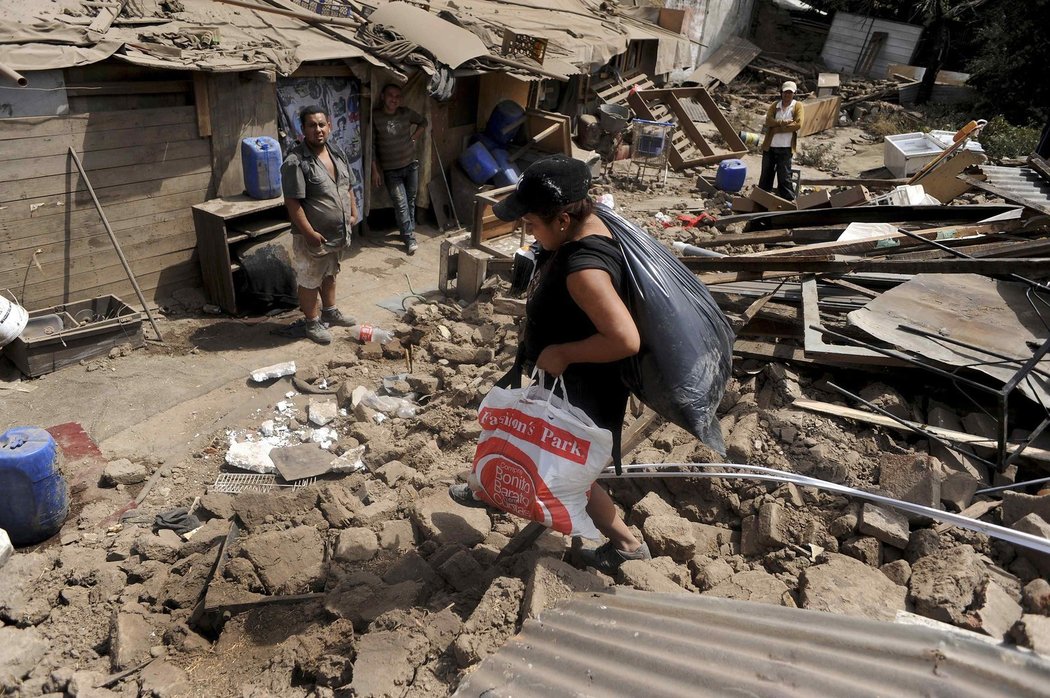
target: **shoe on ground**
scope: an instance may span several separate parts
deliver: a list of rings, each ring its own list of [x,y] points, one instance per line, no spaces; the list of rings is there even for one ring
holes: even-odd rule
[[[490,505],[475,496],[473,491],[467,483],[456,483],[449,487],[448,492],[451,499],[456,503],[462,506],[474,508],[478,508],[493,509]]]
[[[304,326],[305,336],[318,344],[326,345],[331,343],[332,339],[332,334],[322,323],[320,319],[307,320]]]
[[[652,560],[648,546],[645,542],[633,552],[618,550],[612,540],[596,548],[581,550],[581,555],[585,564],[611,576],[615,575],[623,563],[629,560]]]
[[[330,327],[348,327],[357,323],[354,319],[344,316],[338,308],[328,310],[322,310],[320,321]]]
[[[414,255],[418,248],[418,244],[415,238],[408,238],[405,242],[406,251],[408,255]]]

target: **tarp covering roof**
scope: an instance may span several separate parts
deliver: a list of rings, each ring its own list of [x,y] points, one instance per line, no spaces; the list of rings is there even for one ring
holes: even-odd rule
[[[97,62],[113,55],[133,63],[162,68],[226,72],[273,68],[283,74],[289,74],[305,61],[366,57],[364,51],[300,20],[290,17],[224,5],[212,0],[180,0],[181,12],[164,12],[156,0],[135,0],[130,19],[127,11],[103,33],[88,27],[93,19],[78,0],[54,0],[48,3],[21,2],[0,4],[0,61],[15,70],[41,70],[65,68]]]
[[[10,2],[0,4],[0,62],[19,72],[58,69],[96,63],[111,56],[136,64],[160,68],[224,72],[274,68],[281,74],[291,74],[302,62],[362,58],[384,65],[355,39],[353,28],[320,27],[295,17],[223,4],[215,0],[129,0],[117,20],[109,23],[103,7],[97,15],[78,0],[52,0],[46,3]],[[504,29],[548,40],[542,73],[566,76],[595,69],[626,50],[629,40],[657,40],[657,74],[689,66],[689,43],[684,37],[631,17],[613,14],[593,0],[438,0],[430,5],[433,22],[443,25],[443,31],[422,31],[406,37],[445,63],[441,56],[463,58],[465,42],[454,41],[455,32],[471,32],[480,41],[473,47],[499,55]],[[260,8],[305,11],[290,2],[259,2]],[[384,16],[390,3],[380,0],[367,3]],[[403,34],[410,28],[390,23]]]

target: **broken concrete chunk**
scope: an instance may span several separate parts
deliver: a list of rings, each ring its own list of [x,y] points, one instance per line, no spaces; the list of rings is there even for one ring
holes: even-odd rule
[[[0,627],[0,686],[4,687],[5,694],[10,689],[13,693],[23,679],[38,665],[50,649],[50,644],[36,628],[20,629],[8,626]]]
[[[791,607],[798,607],[788,588],[783,582],[767,572],[760,570],[753,570],[736,573],[710,588],[704,595]]]
[[[423,596],[425,586],[421,581],[410,580],[388,586],[378,583],[339,588],[328,594],[325,603],[325,609],[336,617],[349,619],[357,631],[364,631],[371,622],[381,615],[391,610],[409,608],[418,603]]]
[[[841,539],[851,536],[856,532],[859,521],[859,517],[853,513],[848,513],[834,519],[829,526],[829,533],[837,538]]]
[[[326,400],[311,400],[308,404],[308,418],[310,423],[319,427],[327,425],[335,419],[338,415],[338,406],[336,401],[332,399]]]
[[[984,564],[971,546],[962,545],[926,556],[913,563],[909,597],[917,613],[944,622],[960,624],[966,623],[966,610],[973,602],[976,591],[985,577]]]
[[[349,693],[356,696],[402,696],[412,681],[417,667],[421,662],[429,644],[425,636],[402,628],[397,630],[380,630],[367,633],[356,644],[356,659],[353,670],[353,679],[349,687]]]
[[[226,519],[231,519],[234,513],[233,504],[233,496],[226,493],[219,493],[209,492],[201,497],[195,510],[195,515],[202,519],[209,519],[213,518]]]
[[[140,535],[133,546],[133,552],[138,555],[144,560],[154,560],[169,564],[173,563],[178,558],[180,549],[183,544],[182,539],[173,531],[169,529],[161,529],[155,534],[146,532]]]
[[[803,570],[799,579],[799,598],[803,608],[825,611],[845,615],[860,616],[881,620],[893,620],[897,611],[906,609],[907,589],[896,584],[880,571],[846,555],[827,554],[828,561]]]
[[[1037,514],[1044,522],[1050,522],[1050,494],[1038,495],[1030,495],[1008,490],[1003,492],[1002,517],[1003,525],[1010,526],[1030,514]]]
[[[751,461],[754,448],[754,444],[759,428],[759,418],[757,412],[751,412],[739,418],[733,428],[726,442],[727,459],[731,462],[746,463]]]
[[[406,581],[416,580],[425,583],[430,586],[440,583],[439,577],[427,561],[422,558],[416,550],[409,550],[404,554],[387,570],[383,577],[383,581],[388,584],[393,585]]]
[[[941,497],[941,474],[930,457],[924,456],[885,454],[881,462],[879,482],[880,486],[890,492],[895,498],[933,508],[939,508]]]
[[[643,527],[643,536],[653,556],[669,556],[677,562],[686,562],[693,557],[696,546],[692,523],[678,515],[658,515],[648,517]]]
[[[693,573],[693,581],[697,588],[703,591],[710,589],[733,576],[736,572],[731,565],[723,559],[717,558],[713,560],[709,558],[698,557],[689,563]]]
[[[1012,629],[1010,634],[1012,638],[1019,646],[1028,647],[1038,654],[1050,659],[1050,618],[1042,615],[1024,614]]]
[[[1030,513],[1013,523],[1011,527],[1016,530],[1050,540],[1050,525],[1038,513]],[[1020,550],[1020,555],[1028,559],[1039,571],[1045,577],[1050,575],[1050,555],[1045,554],[1025,548]]]
[[[191,688],[186,672],[177,666],[163,659],[159,659],[152,662],[141,671],[139,678],[141,696],[150,696],[154,698],[176,698],[190,694]]]
[[[1050,582],[1042,578],[1038,578],[1025,585],[1023,589],[1023,601],[1026,612],[1044,615],[1050,615]]]
[[[402,463],[401,461],[395,460],[389,462],[377,469],[376,473],[388,486],[393,487],[399,482],[403,480],[410,480],[415,476],[415,471]]]
[[[777,502],[766,502],[760,507],[756,523],[758,544],[766,548],[771,548],[783,547],[789,543],[789,523],[783,506]]]
[[[591,571],[577,569],[562,561],[551,557],[539,557],[530,576],[525,590],[522,619],[536,618],[543,611],[579,592],[592,592],[604,590],[609,584],[607,580]]]
[[[277,470],[275,465],[268,455],[273,448],[272,444],[265,441],[253,442],[238,442],[234,441],[230,445],[225,456],[225,461],[230,466],[262,474],[276,474]]]
[[[297,594],[310,592],[324,579],[324,545],[320,535],[314,527],[301,526],[287,530],[269,532],[251,536],[242,543],[242,554],[253,563],[268,594]]]
[[[116,612],[110,637],[110,656],[113,672],[122,671],[149,659],[151,647],[159,643],[154,629],[145,617],[144,610],[140,607],[137,612],[124,610]]]
[[[124,458],[111,461],[106,465],[100,479],[100,484],[105,487],[113,487],[119,484],[126,485],[136,484],[144,481],[148,474],[145,465],[134,463]]]
[[[296,366],[294,361],[289,361],[268,366],[253,370],[250,374],[251,381],[258,383],[290,375],[296,374]]]
[[[459,591],[464,591],[474,586],[483,577],[483,568],[467,549],[462,549],[437,566],[437,570],[449,585]]]
[[[494,350],[487,347],[479,348],[468,345],[462,345],[449,342],[431,342],[429,346],[430,353],[437,359],[444,359],[454,364],[470,364],[481,366],[491,363],[494,357]]]
[[[889,579],[900,586],[907,587],[911,574],[911,565],[905,560],[901,559],[881,565],[880,569]]]
[[[628,518],[628,523],[640,527],[644,525],[645,520],[652,516],[659,515],[679,516],[678,512],[672,505],[668,503],[656,492],[649,492],[640,500],[632,506]]]
[[[517,578],[499,577],[493,581],[464,625],[462,634],[458,637],[453,645],[454,655],[459,666],[464,668],[473,664],[499,649],[511,636],[515,630],[524,593],[524,583]]]
[[[682,587],[667,576],[653,560],[628,560],[621,565],[618,576],[622,583],[642,591],[667,592],[682,593]]]
[[[859,391],[860,397],[896,417],[910,421],[914,420],[914,414],[906,399],[895,389],[883,383],[874,383],[866,386]]]
[[[458,543],[468,547],[483,542],[491,530],[491,521],[486,511],[482,509],[462,507],[451,500],[446,490],[443,488],[415,504],[412,513],[412,520],[424,539],[432,539],[441,544],[448,543]]]
[[[360,562],[370,560],[377,554],[379,547],[376,534],[370,528],[350,528],[340,532],[338,536],[334,556],[336,560],[344,562]]]
[[[902,550],[906,548],[910,537],[910,531],[907,516],[898,510],[867,503],[862,508],[859,526],[860,534],[873,536],[882,542]]]
[[[403,552],[412,548],[415,544],[414,530],[411,522],[407,520],[394,520],[382,522],[379,537],[379,545],[384,550],[399,552]]]
[[[987,580],[979,596],[978,606],[972,614],[977,622],[977,629],[987,635],[1002,641],[1014,625],[1022,616],[1023,612],[1021,606],[1013,599],[997,584]]]

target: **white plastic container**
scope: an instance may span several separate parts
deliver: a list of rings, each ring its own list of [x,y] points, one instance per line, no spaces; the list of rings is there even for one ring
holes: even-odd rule
[[[20,305],[0,295],[0,347],[4,346],[12,341],[22,333],[28,321],[28,312]]]

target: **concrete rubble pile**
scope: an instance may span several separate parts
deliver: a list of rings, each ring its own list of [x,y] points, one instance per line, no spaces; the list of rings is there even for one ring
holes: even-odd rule
[[[103,525],[113,510],[89,506],[79,512],[76,533],[38,551],[16,554],[0,570],[0,680],[8,696],[191,696],[195,673],[226,672],[245,695],[319,696],[362,695],[434,696],[448,694],[472,666],[504,644],[522,622],[577,591],[597,591],[616,583],[650,591],[702,594],[889,620],[905,611],[1050,654],[1050,561],[980,534],[913,519],[894,510],[795,485],[706,478],[611,481],[613,495],[656,559],[625,563],[615,580],[579,566],[569,539],[549,532],[524,553],[496,558],[526,522],[454,504],[445,491],[472,460],[479,402],[512,360],[518,321],[496,311],[489,292],[474,304],[423,303],[412,306],[389,345],[348,343],[341,360],[297,371],[299,389],[323,384],[336,393],[326,397],[291,390],[276,420],[259,414],[258,432],[284,429],[290,444],[329,428],[329,454],[358,453],[365,469],[325,475],[303,489],[223,494],[194,485],[219,474],[230,435],[222,434],[192,462],[176,465],[112,462],[104,477],[106,486],[135,487],[153,470],[168,469],[167,478],[121,525]],[[831,399],[823,372],[740,361],[721,408],[729,462],[765,465],[885,493],[903,500],[957,510],[987,499],[957,483],[975,475],[930,453],[928,444],[873,428],[856,429],[792,406],[797,397]],[[626,458],[629,463],[717,463],[718,457],[676,426],[658,425]],[[1006,493],[987,518],[1040,536],[1050,534],[1050,494]],[[383,418],[352,396],[359,386],[382,393],[382,376],[400,375],[412,355],[412,372],[393,382],[420,405],[415,416]],[[921,403],[920,396],[874,380],[864,394],[890,410],[910,415]],[[188,537],[151,526],[154,514],[175,506],[191,507],[203,524]],[[319,425],[310,404],[330,400],[338,407]]]

